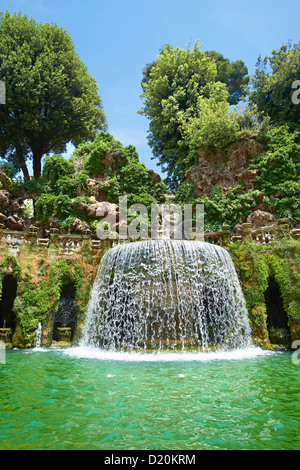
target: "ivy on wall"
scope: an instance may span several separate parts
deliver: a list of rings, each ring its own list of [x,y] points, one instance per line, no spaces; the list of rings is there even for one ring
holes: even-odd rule
[[[64,286],[71,283],[76,287],[75,303],[80,307],[76,337],[80,328],[84,321],[86,308],[99,262],[103,253],[109,246],[104,247],[96,256],[89,252],[84,251],[78,256],[70,258],[61,258],[58,250],[54,249],[52,254],[46,249],[26,245],[21,249],[18,257],[7,252],[3,252],[3,257],[0,263],[0,281],[8,274],[13,275],[18,282],[18,288],[14,306],[17,322],[13,338],[13,345],[20,347],[34,345],[34,336],[39,322],[42,322],[44,335],[47,345],[51,345],[54,317],[58,306],[61,293]],[[264,295],[268,285],[269,276],[273,276],[278,284],[282,295],[283,305],[288,317],[292,340],[300,338],[300,244],[296,240],[283,238],[275,244],[269,245],[260,245],[246,240],[241,243],[231,243],[228,248],[240,277],[242,287],[244,292],[254,339],[262,347],[271,348],[267,327],[267,319],[265,299]],[[2,288],[2,282],[0,282],[0,292]]]
[[[58,257],[50,262],[44,258],[45,252],[38,249],[30,249],[25,246],[19,259],[15,255],[6,253],[0,265],[0,293],[2,288],[2,280],[5,275],[11,274],[18,280],[18,289],[14,304],[14,310],[16,317],[16,326],[12,341],[12,346],[24,347],[31,346],[34,342],[35,332],[40,321],[42,323],[46,345],[51,345],[54,317],[57,310],[62,289],[67,284],[72,283],[76,290],[75,301],[79,308],[78,321],[83,320],[85,311],[89,298],[94,275],[93,264],[98,265],[99,257],[87,260],[86,256],[64,259]]]
[[[240,244],[236,243],[231,245],[230,249],[235,265],[239,272],[249,314],[249,318],[254,337],[259,345],[267,347],[271,347],[267,329],[267,319],[265,299],[264,295],[268,286],[268,282],[270,275],[274,277],[279,286],[282,298],[284,310],[287,313],[292,341],[298,339],[300,334],[300,265],[299,258],[300,247],[299,242],[292,240],[282,239],[275,245],[259,245],[246,241]]]

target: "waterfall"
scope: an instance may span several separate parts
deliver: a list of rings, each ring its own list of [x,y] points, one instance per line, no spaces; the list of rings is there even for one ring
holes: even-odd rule
[[[204,242],[180,240],[151,240],[120,245],[111,249],[103,256],[93,288],[88,308],[82,344],[115,350],[175,350],[219,348],[230,349],[249,346],[251,342],[248,316],[243,295],[235,269],[229,253],[221,247]]]
[[[42,346],[42,325],[40,321],[36,330],[36,349],[40,349]]]

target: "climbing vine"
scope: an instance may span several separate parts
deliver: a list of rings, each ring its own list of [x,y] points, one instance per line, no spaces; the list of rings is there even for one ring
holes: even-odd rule
[[[7,252],[6,252],[3,260],[1,264],[0,277],[0,301],[2,298],[2,284],[3,278],[6,274],[10,274],[14,276],[18,281],[20,278],[21,271],[22,269],[17,259],[14,255]]]
[[[269,277],[273,275],[280,288],[284,308],[287,314],[290,323],[291,335],[295,337],[300,333],[300,277],[299,254],[300,248],[299,243],[294,240],[289,240],[283,239],[278,241],[276,245],[259,245],[245,241],[240,244],[236,243],[231,245],[230,250],[235,264],[239,272],[249,314],[249,318],[253,330],[253,334],[261,345],[270,346],[266,326],[267,314],[264,294],[268,286]]]
[[[57,260],[48,265],[41,266],[36,279],[33,275],[34,267],[31,259],[26,258],[26,262],[22,268],[17,258],[13,255],[7,255],[3,260],[0,266],[0,282],[8,270],[18,279],[18,291],[14,303],[14,311],[16,316],[17,322],[15,341],[20,346],[30,345],[35,331],[40,321],[44,330],[51,333],[51,325],[53,321],[54,314],[58,306],[62,288],[69,283],[73,283],[76,289],[76,296],[75,300],[82,311],[87,303],[92,281],[85,273],[80,264],[71,259],[63,259]],[[2,289],[2,281],[0,285]]]

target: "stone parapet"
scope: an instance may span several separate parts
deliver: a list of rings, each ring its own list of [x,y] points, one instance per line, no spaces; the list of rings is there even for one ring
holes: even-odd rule
[[[58,229],[51,229],[48,237],[42,238],[38,237],[38,229],[32,225],[28,231],[15,231],[5,229],[3,224],[0,224],[0,240],[5,243],[10,252],[17,253],[23,243],[34,244],[40,247],[49,248],[54,247],[62,250],[63,254],[79,254],[83,247],[88,247],[93,251],[101,249],[103,241],[96,238],[91,234],[80,235],[60,233]],[[229,225],[223,225],[221,231],[211,232],[205,232],[200,238],[206,242],[222,246],[226,245],[231,242],[237,242],[246,240],[260,244],[272,243],[281,237],[291,237],[298,240],[300,239],[300,229],[296,228],[290,229],[287,217],[283,219],[279,219],[275,225],[259,227],[253,227],[251,223],[242,223],[238,234],[232,233]],[[129,239],[127,240],[117,240],[112,243],[113,246],[120,243],[134,241]],[[196,233],[191,235],[194,240],[200,239]]]

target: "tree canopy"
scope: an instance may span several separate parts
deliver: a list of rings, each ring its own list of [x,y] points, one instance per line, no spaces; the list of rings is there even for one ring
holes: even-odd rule
[[[148,140],[154,155],[167,173],[167,179],[170,189],[175,190],[183,180],[186,172],[195,163],[195,155],[191,150],[191,144],[189,137],[197,127],[198,144],[205,148],[210,145],[205,137],[208,129],[201,133],[201,124],[210,113],[210,124],[218,120],[218,126],[223,139],[225,133],[229,135],[228,126],[232,129],[229,114],[229,104],[236,103],[243,96],[244,88],[248,82],[247,69],[242,61],[232,63],[214,51],[204,52],[196,42],[193,48],[174,48],[169,45],[164,45],[156,60],[144,68],[144,77],[142,81],[143,92],[141,96],[144,100],[140,113],[144,115],[150,120]],[[210,133],[214,127],[209,128]]]
[[[11,15],[8,11],[0,14],[0,79],[6,83],[6,105],[0,106],[0,157],[22,170],[25,178],[29,178],[28,161],[32,161],[34,175],[37,179],[41,174],[41,159],[47,154],[64,152],[68,143],[76,145],[94,138],[98,130],[106,127],[106,121],[96,82],[91,76],[75,51],[74,45],[68,33],[56,24],[41,23],[20,14]]]
[[[270,117],[272,123],[277,126],[288,124],[290,128],[295,129],[299,128],[300,118],[300,112],[299,107],[293,103],[292,98],[294,90],[292,86],[294,82],[300,79],[300,42],[293,44],[284,44],[277,50],[273,49],[270,56],[266,55],[264,59],[260,56],[257,63],[256,70],[251,82],[252,88],[249,98],[250,103],[255,104],[259,112],[266,114]]]
[[[236,105],[246,95],[248,86],[250,79],[248,75],[248,70],[245,64],[242,60],[239,60],[231,62],[228,58],[224,58],[224,56],[216,51],[213,50],[209,51],[204,51],[208,56],[213,59],[217,67],[217,75],[215,81],[219,81],[225,84],[229,93],[228,101],[230,105]]]

